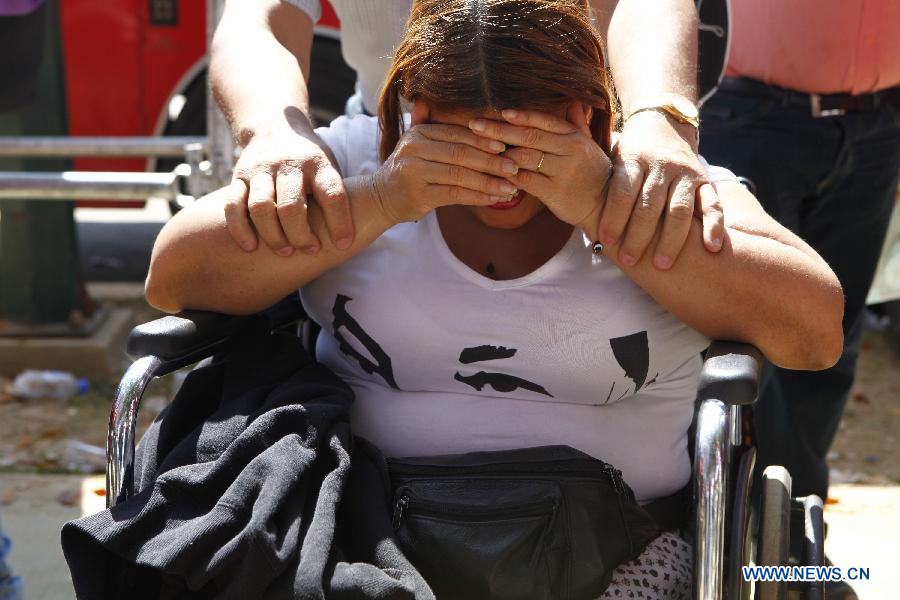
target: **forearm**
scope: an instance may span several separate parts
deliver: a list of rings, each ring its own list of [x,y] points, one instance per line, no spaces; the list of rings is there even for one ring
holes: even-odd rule
[[[229,314],[250,314],[268,307],[305,284],[361,252],[392,225],[381,209],[370,177],[362,176],[344,180],[357,233],[352,246],[348,250],[337,251],[331,243],[321,209],[314,203],[309,204],[309,222],[312,229],[324,242],[320,251],[314,256],[299,252],[287,258],[279,256],[264,244],[252,253],[242,251],[227,233],[224,216],[224,190],[219,190],[182,210],[165,225],[154,245],[145,291],[148,302],[159,309],[172,313],[187,309],[207,310]]]
[[[675,93],[696,101],[697,23],[696,9],[692,0],[591,0],[600,30],[606,37],[609,60],[618,95],[625,115],[639,104],[658,97],[663,93]]]
[[[237,140],[243,147],[257,133],[268,133],[282,126],[309,133],[307,79],[312,38],[313,23],[304,12],[277,0],[230,0],[213,39],[210,62],[210,80],[215,99],[227,117]]]
[[[843,295],[837,279],[825,263],[797,237],[780,229],[765,214],[725,203],[727,234],[722,252],[715,254],[707,252],[702,245],[700,223],[694,220],[687,242],[673,267],[663,274],[654,268],[646,257],[630,268],[621,266],[614,251],[607,257],[659,303],[686,323],[711,338],[742,341],[754,344],[776,365],[796,369],[817,369],[831,366],[840,354],[842,346],[841,322],[843,311]],[[726,184],[738,187],[720,190],[720,197],[727,198],[742,193],[739,184]]]

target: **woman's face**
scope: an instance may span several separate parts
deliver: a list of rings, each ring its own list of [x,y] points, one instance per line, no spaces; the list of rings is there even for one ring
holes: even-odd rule
[[[516,194],[512,195],[508,201],[498,203],[491,206],[465,206],[464,208],[472,214],[481,222],[489,227],[501,229],[515,229],[523,226],[547,208],[542,202],[532,195],[521,190]],[[427,123],[459,125],[468,129],[471,120],[480,118],[504,121],[498,112],[475,113],[469,112],[443,111],[423,107],[418,100],[413,111],[412,125]],[[558,115],[565,118],[565,112],[564,108]]]

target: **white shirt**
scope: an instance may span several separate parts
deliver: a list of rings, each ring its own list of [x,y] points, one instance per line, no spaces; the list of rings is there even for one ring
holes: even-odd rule
[[[433,211],[425,219],[392,227],[363,252],[303,287],[300,295],[311,317],[323,327],[316,349],[317,358],[346,380],[357,396],[350,417],[355,432],[375,443],[389,456],[417,456],[565,443],[617,466],[642,502],[676,492],[687,482],[690,472],[687,443],[701,361],[699,354],[709,341],[665,310],[613,265],[590,254],[590,241],[575,231],[560,251],[537,270],[516,280],[496,281],[484,277],[458,260],[446,245]],[[332,149],[345,176],[368,173],[377,168],[377,123],[373,117],[340,118],[317,132]]]
[[[357,89],[368,112],[374,114],[377,109],[379,93],[391,63],[393,51],[404,35],[413,0],[330,0],[341,22],[341,45],[344,59],[357,73]],[[321,15],[320,0],[283,0],[306,12],[315,23]]]

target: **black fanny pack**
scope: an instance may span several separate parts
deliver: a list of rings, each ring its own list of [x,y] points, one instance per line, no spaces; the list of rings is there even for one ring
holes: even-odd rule
[[[636,557],[659,532],[656,522],[635,500],[634,494],[615,467],[567,446],[548,446],[518,450],[387,460],[393,491],[393,527],[401,549],[424,577],[439,599],[568,599],[597,598],[609,584],[615,567]]]

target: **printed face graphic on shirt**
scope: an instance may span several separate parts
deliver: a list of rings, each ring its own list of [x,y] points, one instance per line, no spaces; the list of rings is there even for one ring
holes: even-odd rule
[[[393,389],[399,389],[394,376],[391,358],[381,347],[347,311],[346,304],[353,299],[338,293],[333,308],[333,315],[332,330],[342,352],[358,361],[362,369],[369,374],[378,373]],[[345,332],[350,335],[370,354],[374,361],[354,348],[349,339],[345,336]]]
[[[361,325],[347,310],[347,304],[353,299],[337,293],[332,310],[333,314],[332,331],[341,351],[357,361],[362,369],[369,374],[379,374],[393,389],[399,389],[394,375],[392,361],[390,357],[378,343],[365,331]],[[454,379],[478,391],[483,390],[487,385],[499,392],[507,393],[522,389],[553,397],[544,387],[531,381],[503,373],[490,372],[482,370],[472,374],[464,375],[458,371],[454,374]],[[492,360],[513,358],[517,349],[486,345],[482,345],[463,349],[459,357],[460,363],[469,364]]]
[[[353,298],[337,293],[334,303],[332,329],[341,351],[358,362],[364,372],[380,376],[391,388],[400,389],[396,381],[391,358],[377,342],[347,310],[347,305]],[[609,343],[616,361],[622,369],[624,379],[631,381],[624,384],[620,381],[612,383],[602,404],[618,401],[654,383],[659,373],[647,382],[650,360],[649,343],[647,331],[642,331],[629,335],[610,339]],[[483,368],[474,372],[467,368],[465,373],[458,369],[454,374],[453,380],[480,392],[488,388],[501,393],[510,393],[523,390],[550,397],[554,397],[544,386],[524,378]],[[472,370],[489,361],[504,361],[515,358],[518,349],[486,344],[463,348],[458,359],[462,365],[472,365]]]
[[[455,380],[462,382],[476,390],[480,391],[488,385],[496,391],[506,393],[512,392],[518,389],[523,389],[553,397],[543,386],[521,378],[501,373],[481,371],[471,375],[462,375],[458,370],[454,376]],[[470,364],[483,361],[513,358],[518,349],[500,346],[482,345],[463,349],[459,357],[460,362],[464,364]]]
[[[655,382],[656,376],[650,381],[646,381],[648,373],[650,356],[648,336],[646,330],[631,335],[610,339],[609,341],[614,357],[623,370],[625,378],[633,380],[633,389],[629,386],[625,386],[614,400],[619,400],[627,395],[635,393],[645,386]],[[616,385],[614,381],[609,391],[605,404],[613,400]]]

